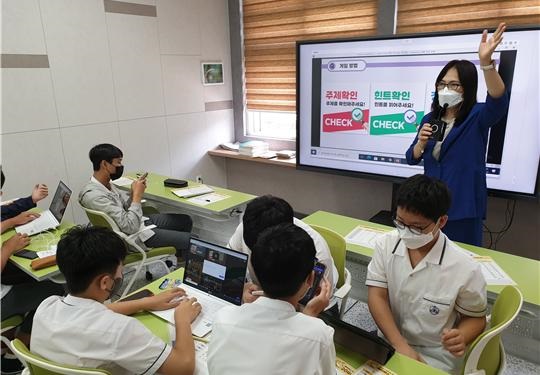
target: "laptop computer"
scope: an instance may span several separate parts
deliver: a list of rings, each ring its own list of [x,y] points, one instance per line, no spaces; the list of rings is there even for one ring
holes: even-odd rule
[[[186,256],[186,262],[182,287],[189,297],[195,297],[202,306],[202,311],[192,324],[192,334],[198,337],[203,337],[211,331],[215,313],[225,306],[236,305],[241,305],[249,255],[197,239],[191,239],[190,246]],[[163,311],[150,311],[154,314],[174,324],[174,308]]]
[[[25,233],[31,236],[32,235],[48,230],[57,228],[60,224],[65,213],[66,208],[69,202],[72,192],[62,181],[60,181],[50,205],[49,209],[39,214],[41,216],[30,222],[15,228],[17,233]]]
[[[318,315],[325,323],[334,328],[334,342],[336,346],[340,346],[353,352],[368,360],[372,360],[383,365],[393,356],[395,349],[382,338],[372,333],[343,321],[327,312]]]

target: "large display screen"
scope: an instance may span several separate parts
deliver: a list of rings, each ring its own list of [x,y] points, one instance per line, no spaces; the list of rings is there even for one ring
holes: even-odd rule
[[[297,162],[299,168],[388,179],[395,181],[423,172],[423,163],[413,166],[406,164],[405,153],[414,139],[423,116],[430,111],[436,77],[447,62],[454,59],[468,59],[478,66],[478,102],[485,102],[487,92],[477,53],[482,31],[469,31],[462,33],[400,36],[365,39],[297,42]],[[503,40],[493,55],[499,72],[510,93],[510,104],[507,117],[491,128],[486,155],[486,172],[488,189],[492,192],[534,196],[539,165],[540,147],[540,58],[540,28],[505,31]]]

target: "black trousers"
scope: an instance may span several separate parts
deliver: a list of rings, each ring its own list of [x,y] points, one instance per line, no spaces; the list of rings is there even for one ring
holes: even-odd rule
[[[177,256],[185,255],[189,246],[192,228],[193,224],[190,216],[182,214],[153,214],[148,216],[150,218],[144,223],[147,225],[153,224],[157,226],[157,228],[152,229],[155,233],[152,237],[145,241],[145,245],[149,247],[158,247],[171,246],[175,247]]]

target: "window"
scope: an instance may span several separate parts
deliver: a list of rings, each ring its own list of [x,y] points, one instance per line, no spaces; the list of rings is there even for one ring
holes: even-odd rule
[[[296,41],[375,35],[377,24],[377,0],[336,0],[332,1],[320,0],[243,0],[242,4],[246,110],[246,135],[274,138],[294,139],[296,135]]]
[[[296,136],[296,112],[276,111],[247,110],[246,129],[247,135],[268,138],[275,138],[287,140],[295,140]]]

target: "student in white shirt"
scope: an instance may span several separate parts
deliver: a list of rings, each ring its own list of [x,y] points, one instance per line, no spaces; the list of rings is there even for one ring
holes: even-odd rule
[[[302,313],[296,311],[298,303],[310,287],[314,279],[313,267],[316,260],[313,241],[305,231],[291,223],[283,223],[267,229],[261,234],[253,248],[251,260],[264,294],[252,303],[228,307],[219,310],[214,320],[212,336],[208,351],[208,367],[210,374],[222,375],[265,374],[293,374],[298,375],[335,374],[335,348],[333,342],[333,329],[316,317],[328,305],[332,290],[327,280],[323,279],[320,293],[308,302]]]
[[[424,175],[415,175],[404,182],[398,191],[396,215],[394,221],[397,231],[392,231],[376,243],[374,255],[368,267],[367,280],[369,309],[382,334],[400,353],[451,373],[459,373],[466,348],[484,329],[487,303],[486,284],[479,266],[441,231],[448,218],[446,214],[450,204],[450,193],[444,183]]]
[[[65,298],[54,296],[43,301],[36,311],[31,341],[31,350],[47,359],[64,364],[105,369],[114,374],[132,373],[137,374],[192,374],[195,366],[195,355],[190,323],[200,312],[201,306],[194,298],[172,301],[186,293],[181,289],[169,290],[158,295],[131,301],[102,304],[116,293],[122,282],[122,262],[126,255],[126,247],[121,238],[107,228],[91,227],[75,227],[64,234],[57,247],[57,263],[66,280],[69,295]],[[144,325],[134,318],[127,316],[142,310],[161,310],[175,307],[176,343],[173,347],[152,334]]]
[[[260,233],[272,226],[283,223],[292,223],[302,229],[311,237],[314,242],[318,260],[326,266],[325,277],[329,280],[332,295],[338,279],[338,274],[331,255],[328,245],[321,235],[307,224],[300,220],[294,217],[293,209],[290,204],[281,198],[270,195],[266,195],[253,199],[247,206],[241,222],[227,245],[232,249],[243,252],[247,254],[251,254],[251,249],[254,245]],[[249,281],[246,285],[243,298],[244,302],[252,302],[258,297],[251,293],[260,289],[256,274],[253,269],[251,259],[248,263],[248,277]]]

